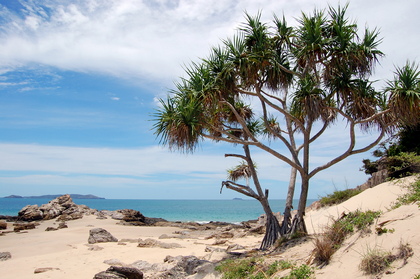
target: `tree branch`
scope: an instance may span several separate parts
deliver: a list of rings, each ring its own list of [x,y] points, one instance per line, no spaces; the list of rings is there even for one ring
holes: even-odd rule
[[[244,195],[260,200],[259,196],[253,191],[250,187],[239,184],[232,181],[224,181],[223,180],[222,185],[220,192],[221,193],[224,186],[229,189],[233,190]]]

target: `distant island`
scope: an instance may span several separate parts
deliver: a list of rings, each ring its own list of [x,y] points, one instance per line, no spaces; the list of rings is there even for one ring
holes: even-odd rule
[[[241,198],[233,198],[233,200],[244,200]]]
[[[12,195],[4,197],[5,198],[39,198],[54,199],[60,196],[62,196],[62,194],[59,194],[55,195],[50,195],[32,196],[26,196]],[[89,195],[74,194],[70,194],[71,198],[74,199],[106,199],[102,197],[98,197],[94,195],[88,194]]]

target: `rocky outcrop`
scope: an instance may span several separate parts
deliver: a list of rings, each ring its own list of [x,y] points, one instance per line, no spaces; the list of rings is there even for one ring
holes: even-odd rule
[[[371,177],[363,184],[356,187],[359,190],[363,191],[369,188],[375,187],[376,186],[386,181],[387,181],[389,175],[387,170],[385,169],[384,169],[377,172],[373,173]]]
[[[73,202],[71,197],[67,194],[59,197],[50,201],[48,204],[44,204],[39,207],[36,205],[30,205],[26,206],[19,211],[18,215],[18,219],[22,221],[26,221],[47,220],[53,219],[59,216],[61,217],[60,221],[66,221],[71,220],[78,219],[82,218],[84,214],[93,214],[97,212],[97,210],[91,209],[84,205],[78,205]]]
[[[99,273],[94,276],[94,279],[143,279],[143,274],[139,269],[131,267],[113,266],[111,266],[105,271]]]
[[[91,229],[89,233],[88,243],[90,244],[106,242],[118,242],[118,239],[113,236],[107,231],[105,229],[99,228],[93,228],[95,229]]]

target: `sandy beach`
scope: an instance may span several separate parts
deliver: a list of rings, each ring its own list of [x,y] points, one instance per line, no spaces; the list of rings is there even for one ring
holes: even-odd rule
[[[112,265],[128,266],[139,261],[144,261],[150,264],[163,264],[166,256],[195,256],[200,259],[211,261],[218,261],[227,255],[225,251],[228,246],[240,247],[238,251],[251,251],[258,248],[263,235],[246,233],[245,231],[228,227],[205,230],[200,230],[168,226],[123,226],[113,219],[98,219],[93,214],[77,220],[67,221],[68,228],[51,231],[46,231],[46,227],[57,227],[58,222],[54,220],[43,221],[34,229],[21,232],[3,233],[0,237],[0,252],[10,252],[12,258],[0,262],[1,278],[93,278],[96,273],[103,271]],[[413,278],[420,273],[420,211],[417,205],[406,205],[389,211],[396,198],[407,191],[403,186],[415,180],[411,176],[398,183],[388,182],[367,190],[339,205],[309,211],[306,216],[307,226],[310,233],[309,239],[290,248],[275,252],[267,256],[271,260],[289,260],[298,264],[310,261],[314,247],[311,237],[321,232],[330,221],[342,214],[357,210],[379,210],[383,212],[372,228],[379,223],[388,221],[386,227],[393,232],[380,235],[373,232],[365,235],[357,233],[346,239],[343,245],[334,255],[330,264],[320,269],[315,269],[315,278],[373,278],[362,273],[358,268],[362,256],[372,249],[381,249],[385,251],[394,251],[401,242],[408,243],[415,253],[404,266],[401,261],[393,263],[391,270],[384,278]],[[88,244],[89,231],[94,228],[104,228],[120,241],[115,242]],[[138,248],[138,239],[150,239],[167,244],[167,247]],[[216,272],[206,275],[192,275],[191,278],[220,278]],[[210,237],[227,231],[233,234],[227,237]],[[33,273],[40,268],[52,268],[42,273]],[[7,231],[13,230],[12,223],[9,222]],[[149,278],[149,274],[145,271],[145,278]]]

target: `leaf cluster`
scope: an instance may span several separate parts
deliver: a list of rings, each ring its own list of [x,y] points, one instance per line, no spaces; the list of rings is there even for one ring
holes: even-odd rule
[[[311,14],[302,13],[297,27],[290,27],[283,16],[282,20],[275,16],[272,25],[261,22],[261,13],[254,16],[245,13],[245,21],[234,37],[223,40],[221,46],[213,47],[207,58],[201,59],[199,63],[193,63],[185,69],[186,77],[180,79],[167,101],[161,100],[161,104],[155,115],[154,133],[161,138],[161,142],[171,148],[192,152],[203,138],[239,143],[260,134],[275,138],[280,136],[282,132],[280,123],[272,123],[281,120],[267,113],[269,107],[294,123],[297,129],[304,129],[304,125],[319,121],[330,124],[340,115],[351,122],[355,121],[364,129],[379,127],[383,130],[395,125],[401,119],[412,124],[419,114],[419,72],[415,64],[409,64],[395,71],[395,80],[389,82],[385,92],[377,92],[368,78],[371,74],[376,63],[383,54],[378,48],[381,40],[377,29],[372,30],[366,29],[363,35],[359,37],[356,23],[349,20],[346,15],[347,5],[335,9],[331,7],[326,11],[317,9]],[[251,99],[261,103],[262,114],[257,117],[251,103]],[[399,118],[393,113],[398,112]]]

